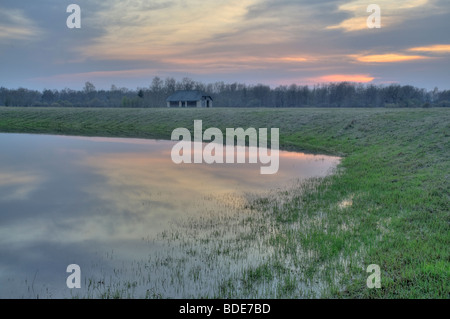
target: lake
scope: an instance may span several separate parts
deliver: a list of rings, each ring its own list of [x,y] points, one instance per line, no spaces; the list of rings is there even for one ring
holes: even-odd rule
[[[54,136],[23,134],[0,134],[0,298],[63,298],[76,296],[97,297],[102,295],[113,278],[135,291],[136,295],[119,295],[123,297],[141,296],[136,292],[150,292],[147,288],[154,279],[164,286],[168,296],[186,296],[176,286],[176,281],[168,282],[161,279],[166,275],[158,269],[165,265],[162,261],[172,258],[167,243],[177,232],[177,225],[194,220],[213,220],[236,214],[245,204],[246,196],[255,196],[294,185],[307,178],[324,176],[331,173],[341,159],[336,157],[280,151],[280,169],[275,175],[260,175],[260,164],[174,164],[170,156],[172,147],[176,142],[170,141],[115,138]],[[68,289],[66,285],[67,274],[66,269],[71,263],[81,266],[82,290]],[[192,246],[178,245],[178,251],[185,253]],[[148,271],[155,275],[144,280],[129,278],[140,278]],[[186,275],[181,265],[179,278]],[[154,258],[149,271],[150,258]]]

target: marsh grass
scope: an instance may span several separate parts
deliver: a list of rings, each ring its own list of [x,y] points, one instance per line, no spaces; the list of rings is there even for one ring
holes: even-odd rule
[[[323,179],[310,181],[299,188],[288,189],[273,195],[249,200],[237,216],[232,214],[218,218],[218,225],[206,217],[179,225],[161,238],[171,248],[151,262],[139,265],[143,280],[152,274],[152,263],[167,267],[167,277],[161,277],[161,285],[148,288],[143,297],[167,297],[169,287],[177,287],[179,294],[192,293],[196,297],[293,297],[394,298],[450,298],[450,226],[449,199],[450,144],[450,109],[292,109],[113,109],[13,108],[0,108],[0,131],[76,135],[157,138],[168,139],[174,127],[192,128],[194,119],[203,119],[203,128],[250,127],[280,128],[280,145],[282,149],[338,155],[344,157],[336,173]],[[124,279],[116,287],[112,282],[101,298],[129,298],[138,286]],[[371,264],[378,264],[382,270],[381,289],[368,289],[366,267]],[[257,256],[246,263],[249,251]],[[205,279],[209,289],[201,291]],[[193,281],[199,286],[182,286]],[[202,261],[198,264],[187,262],[192,259]]]
[[[297,199],[304,193],[316,188],[321,179],[310,179],[290,188],[261,194],[228,194],[218,200],[217,196],[209,196],[204,199],[217,202],[216,209],[202,212],[199,216],[173,220],[170,228],[163,231],[154,239],[144,239],[150,248],[146,259],[122,262],[111,254],[106,258],[109,264],[116,264],[110,269],[102,269],[101,262],[95,265],[97,275],[85,280],[86,291],[72,296],[78,298],[280,298],[304,298],[319,297],[337,287],[341,287],[340,275],[347,264],[347,259],[343,258],[340,253],[335,254],[338,261],[320,257],[322,253],[329,254],[329,249],[325,243],[316,242],[315,236],[322,236],[325,216],[308,213]],[[296,210],[285,206],[296,200]],[[353,262],[360,262],[360,255],[353,255]],[[288,216],[282,211],[290,211],[294,216]],[[296,234],[310,234],[305,238]],[[298,214],[297,209],[304,212]]]

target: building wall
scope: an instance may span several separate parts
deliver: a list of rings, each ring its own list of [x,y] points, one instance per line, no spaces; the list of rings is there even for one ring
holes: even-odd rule
[[[212,102],[214,102],[210,99],[202,99],[202,100],[186,102],[188,101],[177,101],[167,102],[167,107],[195,107],[200,108],[205,107],[212,107]]]

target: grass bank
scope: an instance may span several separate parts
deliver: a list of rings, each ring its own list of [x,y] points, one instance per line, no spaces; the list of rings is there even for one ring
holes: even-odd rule
[[[286,149],[345,156],[336,175],[311,183],[304,189],[253,201],[250,208],[270,217],[272,230],[265,240],[274,252],[273,257],[261,264],[245,270],[239,278],[222,283],[218,297],[236,297],[247,295],[259,286],[276,282],[279,297],[300,297],[298,286],[324,282],[326,286],[320,297],[368,298],[450,298],[450,215],[449,211],[450,133],[450,109],[183,109],[113,109],[59,108],[2,108],[0,110],[0,132],[11,132],[169,139],[173,129],[179,127],[193,128],[193,120],[203,119],[203,128],[254,127],[280,128],[280,147]],[[366,267],[375,263],[381,267],[381,289],[368,289]]]

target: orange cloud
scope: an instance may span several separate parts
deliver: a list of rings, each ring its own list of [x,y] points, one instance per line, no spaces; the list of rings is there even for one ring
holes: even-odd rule
[[[366,83],[370,82],[374,80],[374,77],[371,76],[366,74],[334,74],[330,75],[327,75],[311,79],[310,78],[310,82],[320,83],[323,82],[351,82]]]
[[[296,57],[293,56],[289,57],[283,57],[279,59],[279,60],[287,62],[305,62],[309,60],[311,60],[312,59],[308,59],[303,57]]]
[[[444,53],[450,53],[450,44],[439,44],[435,45],[427,46],[411,48],[407,51],[421,52],[425,52]]]
[[[331,26],[327,26],[326,29],[331,29],[329,30],[338,29],[343,29],[346,31],[353,31],[366,30],[368,29],[367,24],[367,18],[365,17],[355,17],[341,22],[340,24]]]
[[[426,59],[429,57],[417,55],[390,54],[380,54],[378,55],[354,56],[357,60],[361,62],[376,63],[385,63],[400,62],[416,60]]]

